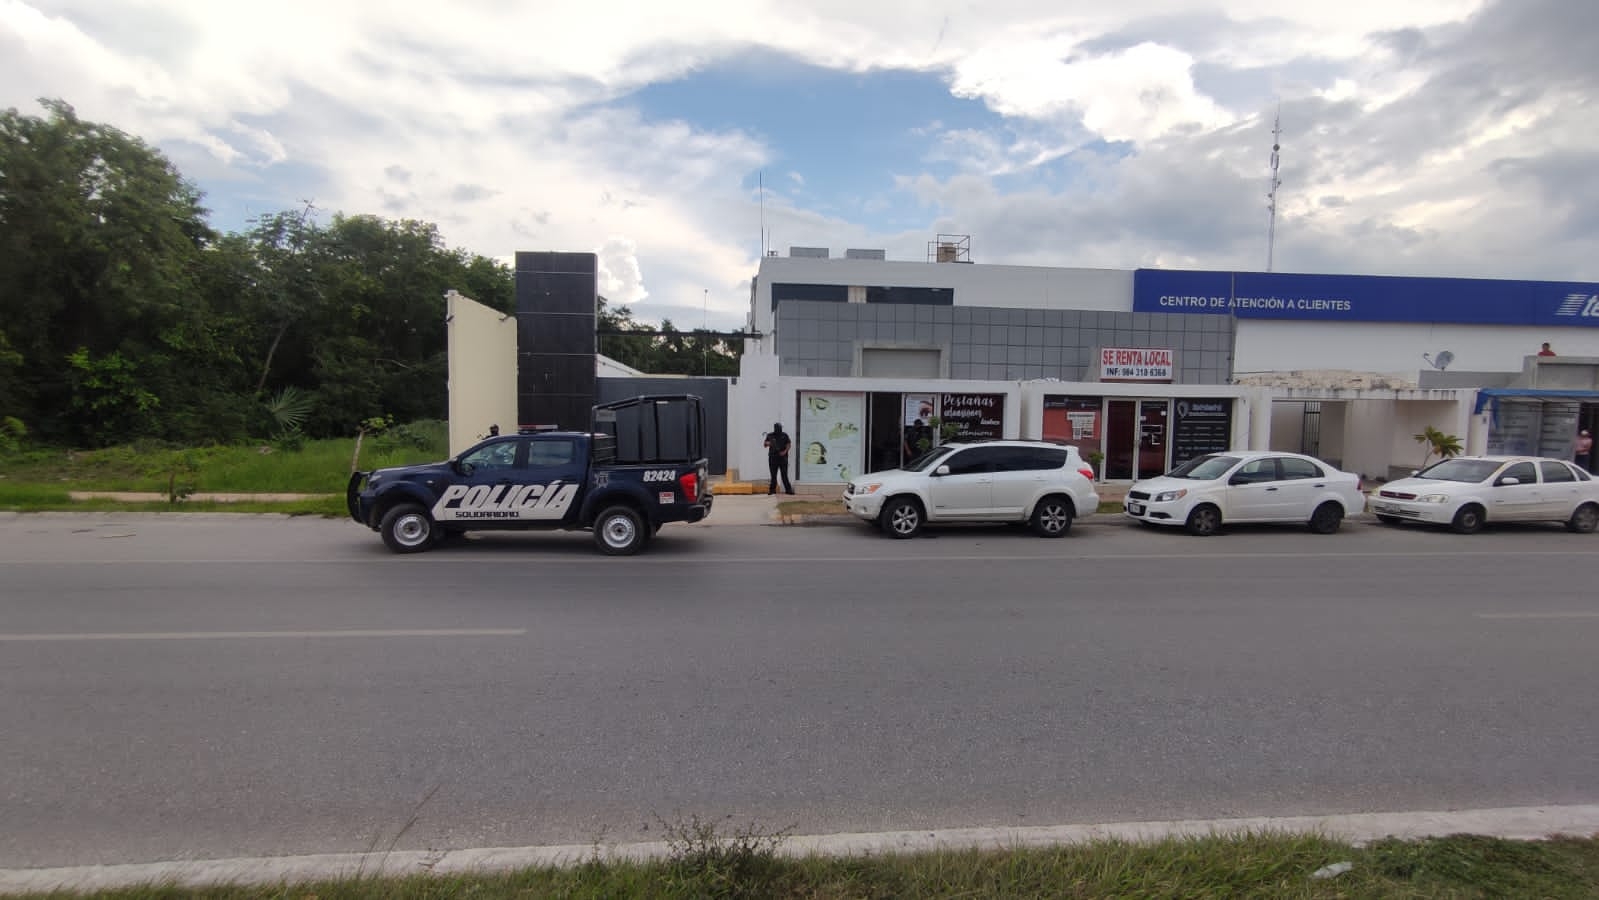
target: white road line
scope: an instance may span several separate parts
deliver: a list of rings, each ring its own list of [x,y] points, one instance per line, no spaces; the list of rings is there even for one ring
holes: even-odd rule
[[[527,629],[389,629],[383,630],[264,631],[204,632],[165,632],[0,634],[0,642],[131,641],[142,640],[270,639],[275,638],[303,639],[328,638],[456,637],[524,636]]]
[[[1465,833],[1519,840],[1535,840],[1554,835],[1589,836],[1599,831],[1599,805],[1586,805],[1287,817],[1269,817],[1047,826],[965,828],[789,837],[780,844],[778,851],[794,857],[910,853],[942,850],[1052,847],[1115,839],[1133,842],[1150,842],[1173,837],[1268,833],[1316,834],[1353,842],[1395,837],[1409,839]],[[26,869],[0,869],[0,892],[98,891],[149,884],[201,885],[290,883],[340,878],[500,872],[538,866],[572,866],[590,859],[645,860],[666,858],[670,849],[664,841],[626,844],[592,844],[265,857]]]
[[[1576,619],[1599,618],[1599,612],[1520,612],[1516,613],[1481,613],[1475,614],[1477,618],[1488,619]]]
[[[142,559],[0,560],[0,566],[76,567],[81,566],[262,565],[346,565],[431,566],[466,565],[479,568],[491,563],[554,565],[597,565],[630,567],[683,565],[692,566],[739,564],[767,565],[785,563],[860,563],[880,565],[885,556],[821,557],[682,556],[629,558],[601,557],[590,558],[517,555],[513,551],[505,554],[475,553],[457,556],[438,554],[410,557],[378,557],[331,559],[238,558],[230,559]],[[904,555],[894,559],[964,562],[1039,562],[1057,564],[1062,562],[1172,560],[1195,561],[1241,559],[1327,559],[1388,558],[1398,559],[1527,557],[1594,557],[1594,551],[1527,551],[1508,549],[1501,552],[1467,551],[1410,552],[1382,551],[1190,553],[1151,554],[1147,553],[1061,555]]]

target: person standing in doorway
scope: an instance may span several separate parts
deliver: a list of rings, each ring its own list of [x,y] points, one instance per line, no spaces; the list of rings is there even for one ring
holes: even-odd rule
[[[784,432],[782,423],[774,423],[772,432],[765,436],[765,446],[768,451],[770,475],[768,495],[775,494],[780,475],[786,495],[793,495],[794,491],[788,475],[788,457],[792,442],[790,436]]]
[[[1580,431],[1574,445],[1574,462],[1585,471],[1591,471],[1591,453],[1593,445],[1593,439],[1589,431],[1585,429]]]

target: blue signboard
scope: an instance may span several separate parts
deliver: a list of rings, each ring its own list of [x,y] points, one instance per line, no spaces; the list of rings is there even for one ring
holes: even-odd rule
[[[1451,278],[1194,271],[1138,269],[1134,278],[1134,312],[1228,314],[1243,319],[1276,319],[1310,321],[1395,322],[1599,327],[1599,284]]]

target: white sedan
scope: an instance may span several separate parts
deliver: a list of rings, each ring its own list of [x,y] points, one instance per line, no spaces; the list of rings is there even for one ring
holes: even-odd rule
[[[1142,523],[1185,527],[1191,534],[1205,536],[1217,533],[1224,523],[1254,523],[1277,522],[1305,523],[1318,534],[1336,533],[1344,517],[1360,512],[1365,506],[1358,475],[1339,470],[1311,456],[1275,451],[1249,451],[1204,455],[1184,463],[1163,476],[1132,484],[1123,506],[1127,515]]]
[[[1599,483],[1579,466],[1560,460],[1531,457],[1490,456],[1486,457],[1458,457],[1444,460],[1409,477],[1384,484],[1369,500],[1369,509],[1385,525],[1409,521],[1449,526],[1458,533],[1475,533],[1487,522],[1514,521],[1555,521],[1578,533],[1592,533],[1599,525]]]

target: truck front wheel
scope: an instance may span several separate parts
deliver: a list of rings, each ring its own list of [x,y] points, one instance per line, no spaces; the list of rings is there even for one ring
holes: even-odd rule
[[[595,520],[593,527],[594,540],[599,550],[608,555],[632,555],[641,550],[650,532],[649,526],[633,507],[617,505],[606,509]]]
[[[395,553],[412,553],[424,551],[433,543],[435,527],[425,508],[417,504],[403,503],[391,508],[383,515],[379,530],[385,544]]]

